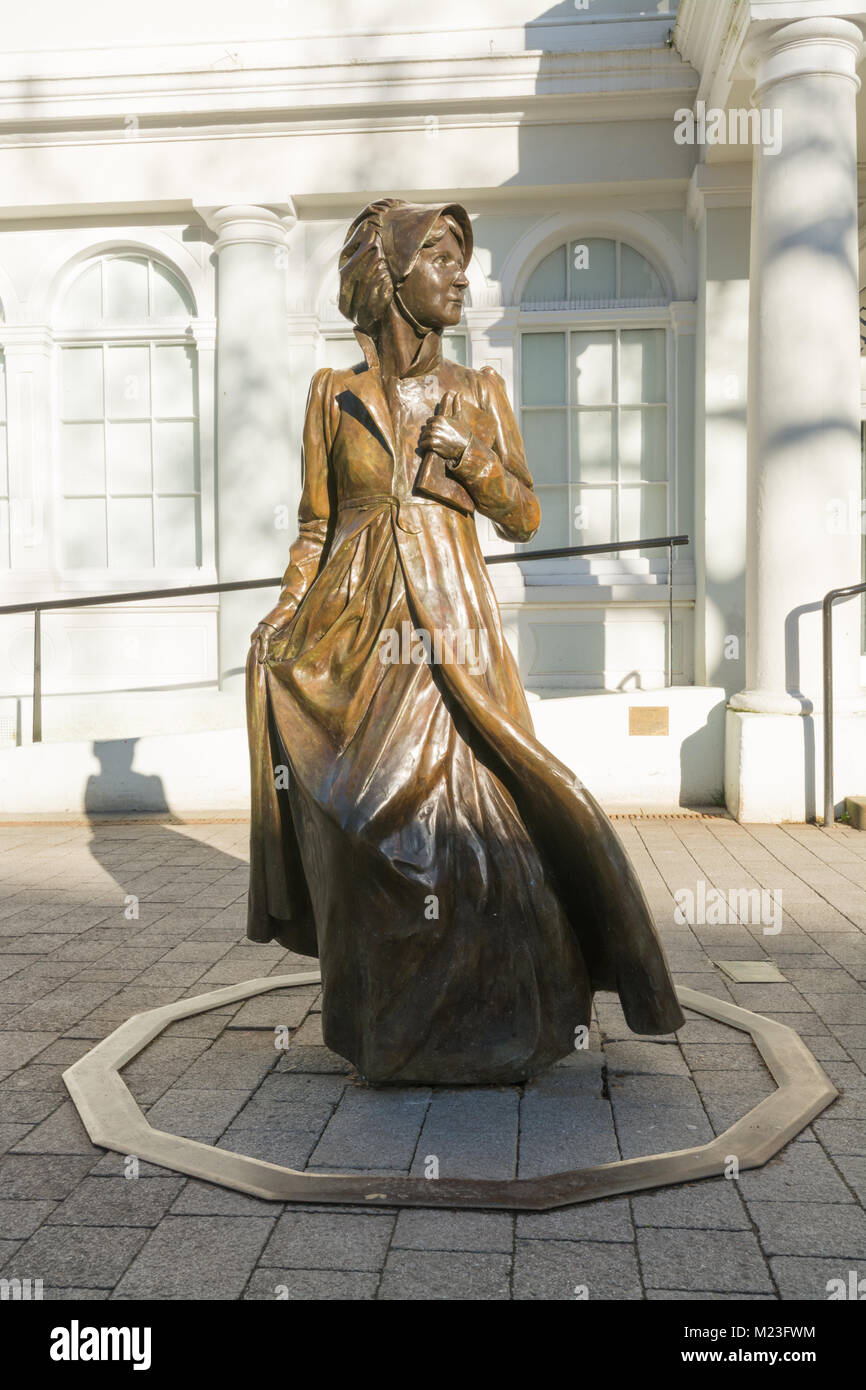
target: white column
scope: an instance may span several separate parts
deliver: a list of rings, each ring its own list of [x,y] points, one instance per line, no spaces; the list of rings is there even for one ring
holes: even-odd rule
[[[821,727],[812,714],[821,706],[821,598],[828,589],[857,582],[860,574],[860,535],[834,530],[834,504],[859,492],[859,377],[856,95],[860,85],[855,70],[864,46],[859,29],[849,21],[827,18],[798,21],[758,36],[747,44],[746,59],[755,76],[754,102],[781,135],[781,149],[756,145],[754,156],[750,269],[746,643],[746,688],[729,701],[726,790],[729,808],[742,820],[799,820],[813,817],[819,797]],[[850,711],[858,689],[857,604],[851,603],[837,611],[836,679],[840,712]]]
[[[237,204],[198,209],[218,238],[214,248],[218,256],[217,369],[216,526],[217,571],[220,581],[250,579],[283,573],[291,537],[280,523],[287,503],[293,516],[297,511],[301,480],[291,465],[292,452],[289,383],[290,362],[286,288],[288,259],[287,234],[296,219],[287,204],[278,208]],[[251,630],[272,605],[276,594],[265,589],[221,596],[219,627],[221,689],[240,689]]]

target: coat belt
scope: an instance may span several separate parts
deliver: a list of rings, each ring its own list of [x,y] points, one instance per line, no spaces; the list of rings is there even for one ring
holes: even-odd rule
[[[401,518],[400,509],[402,504],[408,502],[414,505],[426,499],[382,493],[379,494],[367,494],[354,498],[343,498],[338,505],[338,511],[353,510],[382,510],[389,508],[396,524],[405,534],[419,534],[419,528],[408,527]]]

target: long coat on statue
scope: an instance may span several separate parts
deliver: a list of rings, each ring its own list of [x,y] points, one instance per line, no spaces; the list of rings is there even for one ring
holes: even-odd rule
[[[538,529],[540,510],[503,381],[490,367],[477,371],[442,359],[438,335],[433,333],[404,377],[384,379],[371,337],[358,333],[367,361],[353,370],[319,370],[311,385],[304,432],[304,483],[299,519],[266,661],[248,660],[247,698],[252,777],[251,876],[248,935],[321,959],[324,1041],[373,1082],[505,1083],[523,1080],[574,1048],[577,1028],[588,1023],[593,990],[617,991],[630,1028],[645,1035],[671,1032],[683,1022],[661,946],[636,875],[608,818],[574,774],[537,741],[515,661],[506,642],[472,514],[414,491],[419,468],[418,436],[445,392],[454,392],[476,425],[456,474],[502,538],[525,543]]]

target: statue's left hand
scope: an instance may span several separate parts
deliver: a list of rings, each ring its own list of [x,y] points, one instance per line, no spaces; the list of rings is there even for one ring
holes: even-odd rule
[[[259,624],[251,635],[251,643],[254,650],[257,663],[262,664],[267,660],[270,641],[277,629],[271,624],[264,621]]]

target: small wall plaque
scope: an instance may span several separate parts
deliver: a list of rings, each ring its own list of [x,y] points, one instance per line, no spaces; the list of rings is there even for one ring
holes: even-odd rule
[[[669,736],[669,706],[629,706],[629,735],[646,736]]]

